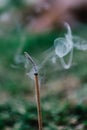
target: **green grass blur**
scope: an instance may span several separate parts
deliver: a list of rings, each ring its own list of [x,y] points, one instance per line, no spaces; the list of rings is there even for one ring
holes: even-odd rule
[[[52,46],[55,38],[64,36],[65,30],[61,30],[61,31],[54,30],[54,31],[41,34],[34,35],[26,33],[22,30],[20,33],[14,32],[12,34],[8,34],[4,36],[0,37],[0,93],[1,97],[0,102],[1,103],[0,108],[0,130],[6,130],[7,127],[8,129],[9,130],[35,130],[37,127],[37,115],[35,99],[32,103],[32,98],[34,98],[34,84],[33,80],[32,80],[26,76],[26,72],[24,67],[24,63],[19,64],[15,63],[14,58],[15,57],[17,53],[21,43],[20,40],[24,35],[25,39],[25,43],[20,53],[20,54],[24,55],[25,51],[29,52],[36,60],[44,60],[39,58],[41,58],[41,54]],[[57,130],[58,126],[63,127],[65,127],[61,129],[68,130],[75,130],[79,125],[83,126],[82,130],[86,130],[87,126],[87,115],[86,117],[87,109],[87,105],[79,104],[79,102],[73,106],[71,101],[70,105],[65,99],[64,101],[64,95],[59,92],[53,93],[52,92],[47,94],[47,92],[45,96],[45,93],[41,100],[42,101],[41,106],[42,106],[43,122],[44,130]],[[78,78],[80,82],[79,87],[76,91],[77,94],[80,101],[85,95],[85,99],[86,98],[87,84],[87,51],[83,52],[84,51],[77,51],[75,48],[74,53],[73,61],[75,64],[69,70],[65,70],[62,68],[56,71],[52,72],[55,77],[50,75],[49,71],[46,72],[47,77],[46,81],[49,85],[49,82],[60,81],[60,79],[62,83],[62,79],[68,77],[72,76]],[[82,25],[79,28],[73,29],[73,35],[76,35],[81,37],[85,39],[87,39],[87,27]],[[44,90],[45,92],[48,88],[45,87]],[[42,89],[41,87],[41,91],[43,91],[43,87]],[[75,120],[74,124],[73,120]],[[50,90],[50,85],[49,88]]]

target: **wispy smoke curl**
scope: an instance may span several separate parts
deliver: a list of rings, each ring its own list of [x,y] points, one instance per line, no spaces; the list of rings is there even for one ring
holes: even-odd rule
[[[77,50],[81,50],[83,51],[87,50],[87,44],[86,40],[83,39],[77,36],[73,36],[72,33],[71,29],[68,23],[64,23],[65,26],[67,30],[67,33],[63,36],[65,37],[61,37],[60,39],[60,37],[55,39],[54,42],[53,46],[45,52],[43,53],[41,57],[42,57],[42,58],[38,65],[38,71],[40,72],[44,72],[42,71],[46,70],[48,71],[50,67],[50,71],[52,71],[53,68],[58,71],[59,67],[58,62],[60,61],[61,64],[64,69],[69,69],[71,67],[73,58],[73,51],[75,47]],[[30,69],[30,71],[28,71],[27,75],[33,79],[32,77],[33,73],[33,69]],[[68,62],[66,62],[65,57],[68,56]]]

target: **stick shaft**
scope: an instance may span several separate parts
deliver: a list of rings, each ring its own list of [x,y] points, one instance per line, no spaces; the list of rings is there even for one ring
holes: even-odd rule
[[[40,93],[38,79],[38,74],[35,74],[35,86],[36,88],[35,87],[36,91],[37,104],[38,116],[38,122],[39,130],[42,130],[42,116],[41,112],[40,99]]]

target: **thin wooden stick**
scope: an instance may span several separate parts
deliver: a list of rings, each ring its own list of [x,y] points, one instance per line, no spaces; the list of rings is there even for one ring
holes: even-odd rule
[[[36,64],[31,57],[26,51],[25,54],[25,55],[28,60],[31,61],[32,64],[34,69],[35,83],[35,90],[37,101],[37,105],[38,119],[38,124],[39,130],[42,130],[42,116],[41,112],[40,99],[40,91],[39,84],[38,73]]]
[[[35,74],[35,80],[36,92],[37,104],[38,116],[38,122],[39,130],[42,130],[42,117],[40,103],[40,93],[38,79],[38,74]]]

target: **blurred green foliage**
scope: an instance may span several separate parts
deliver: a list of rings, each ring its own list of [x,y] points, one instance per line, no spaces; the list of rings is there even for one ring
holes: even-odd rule
[[[15,63],[14,58],[16,54],[21,43],[20,41],[21,37],[25,36],[25,43],[23,47],[20,52],[20,54],[24,55],[24,51],[28,52],[34,57],[38,60],[40,59],[42,53],[48,49],[53,46],[53,42],[55,38],[63,36],[65,31],[63,30],[48,32],[47,33],[34,35],[25,33],[23,29],[20,34],[16,32],[17,33],[13,32],[4,36],[0,37],[0,90],[2,94],[2,91],[9,93],[10,96],[15,98],[20,97],[19,98],[24,100],[25,95],[33,95],[32,90],[33,92],[33,87],[31,87],[31,83],[29,82],[34,82],[26,76],[25,77],[25,72],[24,63],[20,63],[20,64]],[[61,126],[63,130],[75,130],[80,124],[83,128],[80,130],[86,130],[87,128],[87,106],[82,104],[75,104],[77,105],[73,106],[70,104],[63,102],[61,104],[61,94],[58,93],[58,97],[56,94],[52,95],[48,95],[42,99],[42,102],[41,107],[42,105],[43,124],[44,130],[55,130],[60,129]],[[16,104],[19,101],[17,100],[15,104],[15,101],[8,101],[8,103],[2,104],[0,106],[0,130],[6,130],[7,127],[10,130],[34,130],[38,129],[37,122],[37,115],[36,102],[35,104],[30,102],[24,101],[21,105],[20,103]],[[86,92],[87,80],[87,63],[86,56],[87,58],[87,54],[86,50],[85,52],[74,50],[74,54],[73,61],[75,64],[68,70],[60,69],[55,72],[54,71],[56,79],[54,80],[59,80],[63,78],[61,77],[66,77],[72,75],[79,78],[81,82],[80,86],[80,90],[77,90],[77,93],[84,95],[84,92],[85,90]],[[86,39],[86,35],[87,29],[85,26],[82,26],[78,29],[73,30],[73,34],[76,35],[80,36]],[[47,70],[46,74],[49,76],[47,76],[47,80],[49,83],[50,79],[54,81],[53,77],[51,77],[50,72],[49,74]],[[84,87],[84,91],[83,90],[83,85]]]
[[[16,63],[15,60],[15,56],[20,55],[24,56],[24,51],[25,51],[29,52],[38,62],[40,59],[41,63],[46,57],[41,57],[43,52],[47,50],[53,46],[54,39],[58,37],[63,37],[65,32],[65,30],[53,30],[53,31],[40,34],[34,34],[26,33],[25,30],[21,29],[21,25],[18,25],[14,27],[13,26],[12,30],[8,31],[5,32],[0,35],[0,99],[0,130],[34,130],[38,129],[37,123],[37,112],[36,103],[30,101],[34,94],[33,91],[34,91],[32,85],[33,81],[26,76],[25,72],[24,63]],[[87,102],[86,100],[85,105],[80,103],[73,105],[69,103],[68,104],[67,98],[65,101],[64,98],[65,98],[63,94],[59,93],[55,94],[50,93],[42,98],[41,101],[42,112],[43,120],[43,124],[44,130],[87,130]],[[64,70],[61,66],[61,64],[59,64],[61,69],[56,70],[55,71],[53,67],[51,70],[48,63],[45,67],[46,69],[46,82],[54,81],[62,79],[64,77],[68,77],[72,75],[80,79],[80,83],[79,87],[76,91],[78,97],[80,101],[82,101],[87,98],[87,59],[87,51],[84,52],[80,51],[74,50],[74,54],[73,61],[74,65],[68,70]],[[25,6],[23,0],[9,0],[7,4],[1,8],[0,9],[0,14],[9,10],[13,8],[15,8],[19,9]],[[73,30],[73,34],[84,38],[87,39],[87,25],[81,25],[81,26],[74,29]],[[26,38],[25,39],[23,47],[22,47],[20,51],[21,41],[22,37]],[[9,101],[8,102],[4,102],[4,98]],[[11,100],[8,100],[10,96]],[[18,54],[18,50],[20,50],[19,52]],[[44,88],[45,90],[48,88]],[[28,98],[26,101],[26,97]],[[15,98],[15,100],[11,99]]]
[[[42,53],[47,50],[51,47],[53,46],[54,39],[58,37],[60,37],[64,35],[64,30],[55,31],[49,32],[43,34],[39,34],[35,35],[24,33],[23,29],[20,34],[16,32],[17,33],[8,34],[4,36],[0,37],[0,58],[1,56],[0,65],[0,74],[1,80],[0,85],[0,89],[4,89],[12,93],[12,94],[16,93],[15,94],[23,92],[29,91],[29,84],[28,80],[25,75],[25,72],[24,63],[18,64],[15,63],[14,58],[15,57],[17,52],[20,47],[21,43],[22,44],[20,39],[24,36],[25,38],[25,42],[23,47],[19,55],[24,55],[24,51],[25,51],[29,52],[32,56],[38,60],[41,56]],[[87,52],[80,51],[74,50],[74,53],[73,62],[77,64],[75,65],[74,65],[68,70],[61,69],[57,70],[57,72],[54,71],[53,73],[55,73],[55,77],[57,77],[57,79],[63,76],[74,75],[80,78],[82,82],[87,83],[86,77],[87,73],[87,61],[85,60],[87,55]],[[74,35],[78,35],[84,38],[85,38],[86,29],[83,25],[83,29],[81,26],[78,30],[73,30]],[[46,71],[46,75],[48,75],[48,81],[51,77],[52,80],[50,73]],[[83,30],[80,33],[79,35],[79,30]],[[16,66],[12,68],[12,65]],[[41,59],[42,61],[45,59]]]
[[[78,128],[80,124],[82,127],[83,128],[79,130],[86,130],[87,126],[87,114],[86,116],[87,110],[87,106],[86,106],[82,104],[78,104],[74,106],[73,106],[70,104],[64,103],[66,104],[62,104],[62,107],[60,107],[61,105],[56,102],[55,103],[56,107],[55,109],[51,103],[53,100],[50,102],[48,98],[48,100],[44,102],[46,103],[47,101],[48,105],[51,105],[50,109],[48,109],[45,107],[43,106],[45,105],[43,101],[42,107],[43,123],[43,129],[50,130],[55,130],[60,128],[60,126],[62,130],[69,130],[67,129],[77,130],[77,126]],[[37,113],[36,109],[37,109],[34,103],[27,103],[22,101],[22,102],[15,101],[17,102],[10,101],[2,105],[0,105],[0,130],[5,130],[7,128],[13,130],[26,130],[30,129],[34,130],[38,129],[37,123],[38,125],[37,117]]]

